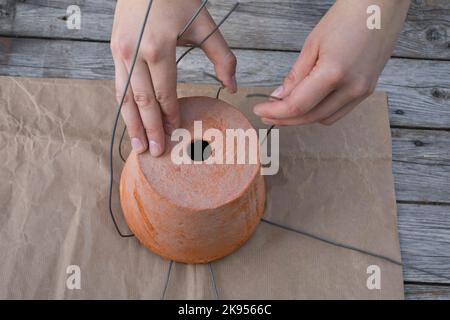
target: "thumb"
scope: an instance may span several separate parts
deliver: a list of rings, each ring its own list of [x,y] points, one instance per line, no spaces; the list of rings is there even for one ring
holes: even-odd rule
[[[297,59],[291,68],[289,72],[285,78],[282,85],[275,90],[271,95],[282,99],[290,95],[290,94],[295,87],[308,76],[313,69],[316,64],[318,56],[318,48],[313,45],[307,39]]]

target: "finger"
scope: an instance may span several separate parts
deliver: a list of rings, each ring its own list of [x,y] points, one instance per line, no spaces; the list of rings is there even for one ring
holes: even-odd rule
[[[224,85],[230,93],[235,93],[237,90],[237,84],[235,76],[237,61],[235,56],[229,47],[219,30],[217,30],[201,46],[202,49],[213,64],[217,78],[221,80]],[[197,38],[198,43],[202,40],[214,29],[216,25],[214,21],[207,11],[206,11],[198,17],[199,20],[197,24],[199,28]]]
[[[325,125],[330,125],[334,123],[349,113],[365,99],[364,97],[353,99],[349,102],[345,104],[341,105],[337,100],[341,98],[337,96],[337,91],[335,96],[331,99],[326,98],[328,101],[321,106],[318,106],[305,116],[286,119],[280,119],[262,118],[261,121],[266,124],[271,125],[299,125],[313,123],[318,122]],[[331,110],[335,110],[334,112]]]
[[[329,117],[345,106],[351,102],[354,98],[351,93],[347,88],[342,88],[335,91],[330,94],[311,110],[304,115],[297,117],[289,119],[281,120],[276,124],[293,125],[306,124],[311,123],[318,122],[325,119]]]
[[[348,114],[364,100],[364,98],[360,98],[354,101],[353,101],[345,106],[329,117],[320,121],[321,124],[326,125],[331,125],[333,124]]]
[[[140,117],[145,130],[148,141],[150,152],[152,156],[157,157],[163,153],[165,145],[165,136],[163,128],[162,118],[159,104],[156,100],[154,95],[152,81],[147,64],[140,58],[136,63],[134,71],[131,80],[131,85],[133,93],[133,97],[139,111]]]
[[[285,78],[282,85],[275,90],[271,95],[282,99],[288,96],[297,85],[306,78],[308,74],[310,74],[316,64],[318,57],[318,48],[313,42],[306,40],[304,45],[296,61],[291,68],[288,74]]]
[[[297,117],[304,115],[313,108],[332,92],[337,86],[342,77],[340,72],[334,70],[324,66],[316,69],[302,81],[292,90],[291,94],[282,100],[278,101],[270,101],[255,106],[254,113],[259,116],[265,118],[281,119]]]
[[[148,146],[146,134],[136,105],[133,98],[131,88],[129,87],[122,106],[121,113],[127,128],[128,135],[129,135],[133,150],[138,153],[144,152]],[[114,60],[115,66],[115,74],[116,96],[118,103],[120,103],[123,95],[128,77],[127,69],[123,63],[118,60]]]
[[[306,124],[302,119],[297,117],[298,118],[281,119],[261,118],[261,121],[265,124],[269,125],[288,126],[297,125]]]
[[[164,126],[166,133],[170,134],[180,126],[181,120],[177,95],[177,78],[175,42],[174,42],[172,47],[164,49],[164,54],[158,55],[157,59],[148,59],[147,62],[151,76],[156,99],[160,105],[163,116]]]

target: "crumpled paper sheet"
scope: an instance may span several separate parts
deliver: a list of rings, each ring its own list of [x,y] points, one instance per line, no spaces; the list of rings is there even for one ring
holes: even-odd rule
[[[109,172],[108,154],[111,130],[116,107],[114,88],[112,81],[102,81],[0,77],[0,146],[2,162],[0,169],[0,298],[21,299],[140,298],[161,300],[170,263],[145,249],[135,238],[122,239],[117,235],[109,216],[107,203]],[[375,93],[344,119],[333,126],[310,125],[280,128],[280,172],[274,176],[267,176],[268,197],[264,218],[271,221],[342,243],[387,256],[397,261],[401,259],[396,223],[396,207],[391,166],[391,142],[385,93]],[[262,222],[251,239],[234,254],[211,263],[220,299],[403,299],[403,280],[401,267],[378,258],[335,246]],[[187,265],[174,263],[165,294],[165,299],[215,299],[209,265]],[[270,93],[272,88],[241,88],[237,95],[221,94],[221,98],[240,108],[257,128],[265,128],[250,111],[259,98],[245,98],[246,93],[261,92]],[[217,86],[179,85],[179,95],[215,95]],[[114,210],[122,229],[126,230],[118,201],[117,184],[122,164],[116,151]],[[68,289],[66,283],[69,265],[79,265],[81,274],[81,289]],[[381,273],[381,289],[369,290],[366,284],[369,276],[366,269],[371,265],[379,266]]]

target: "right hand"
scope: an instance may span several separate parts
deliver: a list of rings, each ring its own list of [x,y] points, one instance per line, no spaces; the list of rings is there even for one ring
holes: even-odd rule
[[[149,149],[152,156],[159,157],[165,150],[165,133],[169,134],[180,125],[180,115],[176,89],[177,85],[176,46],[187,44],[197,45],[213,30],[215,24],[205,7],[181,39],[177,39],[178,35],[201,4],[200,0],[154,0],[142,41],[129,87],[121,113],[126,125],[133,149],[136,153],[141,153]],[[116,97],[119,103],[123,94],[147,8],[149,0],[136,0],[130,1],[118,0],[115,13],[111,42],[111,48],[115,66]],[[238,90],[235,78],[236,59],[218,29],[201,47],[214,65],[217,78],[221,81],[232,94]]]

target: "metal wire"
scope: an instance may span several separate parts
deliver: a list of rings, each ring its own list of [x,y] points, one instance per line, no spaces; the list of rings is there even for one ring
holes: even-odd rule
[[[282,100],[281,98],[266,94],[262,93],[251,93],[246,95],[247,98],[258,97],[262,97],[269,98],[281,101]],[[273,128],[275,128],[275,125],[271,125],[268,130],[266,135],[265,136],[261,141],[261,144],[265,142],[265,141],[269,136]]]
[[[123,162],[127,161],[126,160],[122,152],[122,146],[126,130],[126,125],[123,129],[119,143],[118,149],[120,157]]]
[[[133,237],[133,234],[123,234],[119,228],[112,211],[113,166],[113,150],[115,139],[115,135],[120,114],[130,83],[132,74],[134,69],[143,35],[148,19],[153,0],[149,0],[148,7],[139,37],[136,49],[124,91],[116,113],[111,140],[109,157],[110,169],[109,202],[109,210],[111,218],[118,233],[122,237]],[[448,280],[450,280],[450,277],[432,272],[405,264],[389,257],[378,254],[349,245],[336,242],[305,231],[296,229],[273,222],[262,218],[261,221],[270,225],[303,235],[322,242],[338,247],[350,250],[381,259],[399,266],[406,266],[411,269]],[[228,13],[210,33],[206,38],[199,43],[198,47],[204,44],[220,27],[237,7],[240,3],[236,3]],[[202,4],[179,35],[180,38],[195,20],[208,1],[206,0]],[[171,272],[173,264],[173,260],[170,261],[162,297],[164,300],[170,279]],[[211,263],[209,263],[209,267],[214,291],[217,299],[219,299],[218,290]],[[247,98],[256,97],[263,97],[280,100],[280,98],[265,94],[258,93],[247,94]],[[125,161],[122,152],[121,146],[123,141],[126,128],[123,130],[119,144],[119,153],[122,160]],[[217,98],[219,97],[220,91],[224,87],[222,82],[215,76],[205,72],[204,74],[215,79],[222,85],[217,92]],[[190,52],[196,48],[195,46],[185,51],[176,61],[177,64]],[[271,125],[265,138],[269,135],[271,131],[275,126]]]
[[[208,263],[210,272],[212,285],[216,300],[219,300],[219,296],[218,289],[217,287],[215,278],[214,273],[213,271],[211,262]]]
[[[220,27],[236,9],[238,7],[239,3],[240,2],[236,2],[234,6],[231,9],[222,19],[208,35],[196,46],[193,46],[187,50],[177,59],[176,63],[178,64],[186,55],[197,47],[201,47]]]
[[[303,235],[322,242],[338,247],[350,250],[364,254],[387,261],[392,263],[401,267],[406,266],[411,269],[430,275],[444,279],[450,280],[450,277],[429,271],[409,265],[403,263],[389,257],[378,254],[349,245],[344,244],[307,232],[303,230],[296,229],[274,222],[265,219],[261,219],[261,221],[273,226],[280,228]],[[269,95],[261,93],[253,93],[247,95],[248,98],[255,97],[264,97],[279,100],[283,99]],[[269,129],[267,133],[262,142],[269,136],[271,131],[276,125],[272,125]]]
[[[358,248],[353,246],[340,243],[333,240],[327,239],[323,237],[301,230],[292,228],[281,224],[264,219],[261,219],[261,221],[270,225],[289,231],[300,234],[319,241],[338,247],[350,250],[364,254],[370,256],[381,259],[399,266],[404,267],[411,269],[430,275],[444,279],[450,280],[448,276],[436,273],[412,266],[398,261],[389,257]]]
[[[228,18],[231,14],[238,6],[240,2],[237,2],[215,27],[197,46],[193,46],[184,52],[176,61],[177,65],[187,54],[196,48],[199,47],[205,43],[220,27]],[[203,8],[204,8],[208,1],[206,0],[202,4],[183,29],[178,35],[178,39],[182,37],[182,36],[188,29],[192,24],[198,16]],[[126,127],[124,127],[122,132],[120,141],[118,146],[119,154],[123,162],[127,161],[126,160],[122,153],[122,147],[124,136],[126,131]],[[216,97],[218,99],[221,91],[224,86],[221,80],[211,74],[204,72],[207,76],[212,77],[222,85],[222,88],[219,88],[217,92]]]
[[[281,98],[266,94],[262,93],[251,93],[246,95],[247,98],[258,97],[262,97],[274,99],[279,101],[283,100]]]
[[[179,33],[177,38],[180,39],[193,23],[198,16],[202,10],[206,5],[208,2],[208,0],[204,0],[201,5],[190,19],[181,32]]]
[[[130,83],[132,74],[135,66],[140,46],[143,36],[151,8],[152,6],[153,0],[149,0],[149,2],[143,24],[140,33],[132,63],[122,97],[119,105],[117,109],[116,115],[113,127],[111,139],[109,159],[110,167],[110,174],[109,197],[109,210],[111,218],[115,227],[117,231],[120,236],[125,238],[134,236],[134,234],[123,234],[120,230],[117,223],[112,210],[112,194],[114,173],[113,172],[113,153],[115,138],[116,131],[118,122],[120,115]]]
[[[214,75],[210,73],[204,71],[203,73],[204,75],[213,79],[222,85],[218,88],[218,90],[216,94],[216,99],[219,99],[221,91],[221,90],[225,88],[223,82]]]
[[[166,293],[170,279],[171,272],[174,261],[172,259],[169,264],[169,266],[168,270],[164,287],[162,295],[161,300],[164,300],[165,298]]]
[[[302,230],[296,229],[267,220],[263,218],[261,221],[274,226],[309,237],[323,242],[331,245],[351,250],[362,253],[367,255],[385,260],[397,265],[402,265],[402,263],[395,260],[391,258],[358,248],[353,246],[339,243],[329,239],[324,238]]]
[[[134,234],[125,234],[121,232],[120,228],[119,228],[112,209],[112,200],[113,178],[113,151],[117,127],[120,114],[131,80],[132,75],[136,62],[140,46],[147,23],[153,0],[150,0],[142,26],[134,55],[133,60],[122,97],[115,118],[111,140],[110,149],[110,172],[109,199],[109,212],[114,225],[119,235],[125,238],[134,236]],[[200,43],[199,47],[205,43],[220,27],[237,7],[239,3],[236,3],[223,19],[219,23]],[[205,0],[198,9],[177,37],[179,38],[186,32],[198,16],[208,1]],[[118,147],[119,155],[122,161],[125,162],[126,160],[122,152],[122,146],[126,130],[126,125],[122,131]],[[177,64],[191,51],[196,47],[191,47],[177,60]],[[217,97],[218,97],[221,89],[218,90]],[[216,78],[220,83],[222,82]]]

